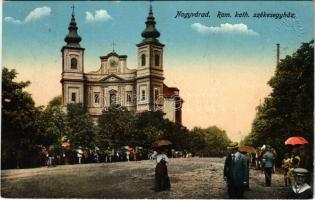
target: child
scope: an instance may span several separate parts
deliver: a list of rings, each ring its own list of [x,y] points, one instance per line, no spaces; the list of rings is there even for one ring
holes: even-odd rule
[[[292,185],[289,198],[300,199],[311,199],[313,196],[313,192],[311,186],[306,183],[305,179],[308,173],[308,170],[303,168],[296,168],[292,170],[292,171],[294,178],[294,184]]]
[[[284,170],[284,176],[285,186],[291,185],[291,178],[290,180],[291,172],[290,170],[291,166],[291,158],[290,160],[289,155],[290,154],[286,153],[284,159],[282,161],[282,167]]]

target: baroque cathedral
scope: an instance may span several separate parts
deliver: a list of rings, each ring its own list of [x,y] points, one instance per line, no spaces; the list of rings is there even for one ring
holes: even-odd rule
[[[84,73],[84,48],[80,46],[81,37],[77,33],[78,28],[75,19],[74,10],[72,13],[71,21],[68,28],[69,32],[64,39],[67,44],[61,48],[62,56],[62,76],[61,80],[62,88],[62,96],[63,106],[72,103],[82,103],[87,109],[90,115],[95,118],[101,115],[103,110],[108,110],[109,107],[114,106],[118,108],[121,106],[134,111],[138,112],[159,110],[165,113],[165,117],[178,124],[182,124],[182,105],[183,101],[179,95],[179,90],[175,87],[169,87],[164,84],[163,65],[163,51],[164,45],[157,39],[160,35],[159,31],[155,28],[156,21],[152,11],[152,6],[150,5],[149,13],[147,18],[145,30],[141,34],[143,39],[140,43],[136,45],[138,50],[137,57],[137,69],[129,69],[127,66],[127,55],[118,55],[114,50],[106,55],[100,57],[100,68],[96,71]]]

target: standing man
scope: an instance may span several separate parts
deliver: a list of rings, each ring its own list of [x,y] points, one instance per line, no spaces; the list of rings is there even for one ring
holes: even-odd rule
[[[111,162],[111,151],[109,146],[105,151],[105,162]]]
[[[113,162],[115,158],[115,151],[113,147],[110,152],[110,162]]]
[[[130,153],[128,149],[126,152],[126,158],[129,163],[130,160]]]
[[[77,149],[78,165],[79,164],[81,164],[82,157],[83,153],[82,149]]]
[[[53,167],[54,163],[54,150],[53,146],[50,146],[48,150],[48,167]]]
[[[265,178],[265,182],[267,187],[270,187],[271,185],[271,178],[273,165],[274,157],[273,152],[272,154],[271,149],[269,145],[266,146],[266,151],[263,155],[263,162]]]
[[[224,168],[224,178],[227,182],[229,197],[233,199],[242,198],[243,198],[244,187],[247,183],[248,177],[248,165],[247,156],[246,156],[242,154],[238,151],[238,144],[236,141],[235,143],[231,143],[227,148],[231,151],[230,152],[226,158]]]

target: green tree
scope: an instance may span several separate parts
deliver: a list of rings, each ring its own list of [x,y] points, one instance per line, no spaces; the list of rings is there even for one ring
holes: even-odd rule
[[[17,77],[17,73],[14,69],[10,70],[7,68],[3,68],[2,73],[2,124],[1,145],[2,149],[1,154],[2,168],[11,167],[15,167],[16,165],[20,165],[21,159],[34,144],[33,138],[36,137],[35,133],[36,131],[33,123],[35,120],[36,114],[39,109],[35,108],[34,102],[30,94],[23,90],[31,83],[29,81],[25,82],[16,82],[13,80]]]
[[[165,120],[163,117],[164,114],[162,112],[158,111],[154,112],[149,111],[140,113],[137,114],[136,123],[136,129],[134,137],[135,137],[139,145],[144,147],[146,148],[150,148],[152,147],[152,143],[158,139],[162,139],[165,133]]]
[[[263,144],[268,144],[274,147],[279,154],[279,158],[281,158],[285,150],[284,141],[289,137],[298,135],[304,137],[310,142],[310,145],[313,149],[313,141],[314,129],[313,124],[314,120],[313,116],[314,104],[314,41],[303,44],[296,52],[282,60],[276,69],[275,74],[268,83],[273,89],[270,95],[265,100],[263,104],[257,107],[257,113],[252,125],[251,133],[245,138],[244,143],[255,146],[259,146]]]
[[[82,105],[83,104],[77,103],[79,104],[68,104],[67,106],[66,123],[66,128],[65,135],[75,147],[81,146],[82,147],[93,147],[95,140],[96,128],[95,124],[90,116]]]
[[[226,153],[226,148],[227,146],[231,141],[224,130],[222,130],[215,126],[214,126],[204,129],[196,127],[192,129],[189,138],[191,142],[190,147],[190,151],[198,155],[207,156],[224,156]]]
[[[186,150],[189,144],[189,140],[187,140],[187,136],[188,132],[189,132],[187,128],[179,124],[174,123],[168,120],[169,119],[164,119],[164,127],[163,132],[161,135],[161,137],[169,140],[173,143],[172,148],[176,149],[177,150]]]
[[[152,147],[153,142],[159,139],[166,139],[170,140],[173,144],[173,148],[179,149],[184,148],[186,139],[184,135],[188,130],[164,118],[164,114],[158,111],[154,112],[149,112],[151,111],[137,113],[128,111],[126,108],[109,108],[108,112],[104,110],[102,116],[98,119],[99,130],[96,139],[98,146],[104,149],[109,146],[119,147],[125,145],[136,146],[140,146],[148,149]]]
[[[37,132],[37,138],[36,142],[37,144],[41,144],[47,147],[51,145],[55,145],[60,147],[62,138],[65,134],[66,130],[66,115],[63,111],[63,108],[61,104],[61,98],[62,97],[59,96],[55,97],[50,101],[45,109],[42,108],[41,112],[38,112],[37,116],[36,117],[35,124]]]
[[[231,141],[228,137],[225,131],[218,128],[219,127],[213,126],[204,130],[205,132],[206,149],[205,150],[209,156],[221,156],[226,155],[226,149],[228,145]]]
[[[204,154],[204,149],[206,149],[206,144],[205,137],[203,129],[198,127],[195,127],[188,133],[187,138],[188,144],[186,149],[195,155],[199,156],[203,156]]]
[[[62,96],[60,95],[55,97],[50,101],[49,102],[47,107],[50,108],[58,108],[62,107]]]
[[[186,128],[180,125],[174,123],[165,118],[163,112],[159,111],[152,112],[148,111],[149,112],[143,112],[137,114],[135,137],[139,145],[147,148],[151,148],[153,142],[159,139],[166,139],[172,141],[172,148],[179,150],[183,150],[187,145],[185,135],[188,132]]]
[[[135,113],[133,112],[127,111],[127,109],[123,107],[118,108],[110,107],[108,111],[104,110],[102,114],[98,120],[98,129],[96,137],[96,145],[101,148],[104,149],[109,146],[112,146],[117,148],[126,145],[130,145],[135,128]]]

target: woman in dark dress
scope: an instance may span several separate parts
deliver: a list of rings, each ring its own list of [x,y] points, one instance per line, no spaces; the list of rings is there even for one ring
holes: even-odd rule
[[[170,182],[166,163],[168,162],[168,159],[166,155],[162,153],[157,155],[157,164],[155,170],[155,191],[157,192],[165,190],[169,190],[171,186],[170,187]]]

